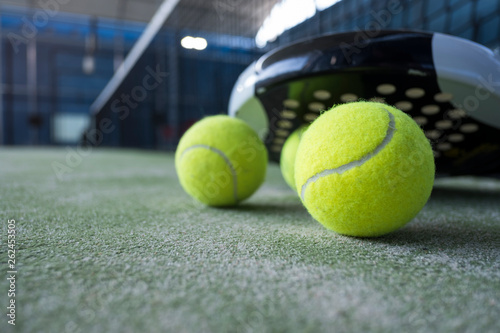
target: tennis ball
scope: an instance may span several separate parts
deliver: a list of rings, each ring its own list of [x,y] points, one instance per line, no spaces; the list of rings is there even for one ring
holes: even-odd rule
[[[363,237],[379,236],[393,231],[401,227],[414,218],[423,207],[430,196],[433,185],[435,170],[433,154],[430,144],[420,127],[407,115],[398,109],[382,103],[370,102],[355,102],[337,106],[322,114],[309,128],[304,134],[298,148],[295,166],[295,178],[298,193],[304,205],[313,217],[326,227],[340,234]]]
[[[194,198],[207,205],[214,206],[232,206],[249,197],[257,190],[264,180],[266,172],[268,157],[266,148],[253,129],[241,120],[223,115],[206,117],[195,124],[183,135],[176,150],[175,159],[176,171],[183,189]]]
[[[294,190],[296,189],[295,182],[295,176],[294,176],[296,152],[302,135],[304,131],[308,128],[308,125],[303,125],[294,131],[287,139],[284,144],[281,152],[280,163],[280,167],[282,175],[288,185]]]

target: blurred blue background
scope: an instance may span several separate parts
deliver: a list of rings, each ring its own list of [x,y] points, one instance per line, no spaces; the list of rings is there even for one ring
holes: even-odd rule
[[[273,40],[264,42],[254,39],[278,1],[256,1],[222,0],[215,1],[181,0],[152,42],[143,51],[139,59],[110,97],[110,101],[119,100],[115,106],[127,108],[127,116],[119,119],[125,112],[113,112],[109,103],[97,111],[91,107],[113,76],[145,29],[154,12],[144,17],[134,17],[133,7],[124,15],[99,14],[99,7],[92,10],[71,10],[70,3],[65,11],[64,1],[60,0],[60,8],[44,18],[42,9],[33,2],[0,1],[0,57],[1,63],[0,110],[0,144],[5,145],[75,145],[81,142],[84,131],[92,127],[93,122],[104,117],[111,119],[113,128],[100,145],[174,150],[182,133],[195,121],[206,115],[226,113],[231,90],[239,74],[252,62],[271,49],[301,39],[325,34],[365,28],[378,14],[391,8],[396,9],[383,27],[389,29],[413,29],[441,32],[466,38],[492,48],[500,47],[500,0],[352,0],[330,1],[326,9],[312,11],[309,18],[282,33]],[[180,44],[184,36],[200,36],[208,42],[204,50],[186,49]],[[166,74],[155,89],[142,90],[144,78],[157,69]],[[136,100],[127,102],[124,96],[136,95]],[[153,8],[159,7],[162,1],[155,1]],[[97,119],[93,112],[99,112]]]

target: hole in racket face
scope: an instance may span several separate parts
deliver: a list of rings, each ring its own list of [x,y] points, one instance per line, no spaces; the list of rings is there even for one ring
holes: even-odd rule
[[[326,90],[318,90],[313,93],[313,94],[316,99],[322,101],[327,100],[331,98],[331,93]]]
[[[378,85],[376,89],[379,94],[384,95],[390,95],[396,92],[396,86],[392,85],[394,84],[385,83],[383,84]]]
[[[399,101],[395,103],[395,107],[403,111],[408,112],[412,110],[413,108],[413,104],[409,101]]]
[[[421,88],[415,87],[416,88],[411,88],[406,91],[405,94],[408,98],[412,99],[416,99],[421,98],[425,95],[425,90]]]

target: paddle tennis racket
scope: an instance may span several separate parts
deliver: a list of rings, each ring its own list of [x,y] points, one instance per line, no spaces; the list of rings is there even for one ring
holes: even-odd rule
[[[322,112],[337,104],[361,99],[379,101],[395,106],[408,114],[422,127],[434,147],[437,175],[473,175],[500,176],[500,57],[489,49],[471,41],[445,34],[409,31],[382,31],[371,37],[368,32],[356,31],[325,36],[303,41],[271,51],[247,68],[240,76],[234,87],[229,104],[229,114],[245,120],[260,134],[270,152],[270,159],[279,162],[281,149],[288,136],[302,124],[314,121]]]

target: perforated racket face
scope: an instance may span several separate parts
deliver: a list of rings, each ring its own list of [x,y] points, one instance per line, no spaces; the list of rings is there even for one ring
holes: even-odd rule
[[[255,68],[259,78],[255,84],[255,96],[261,103],[269,120],[269,129],[264,141],[269,150],[271,160],[279,161],[282,147],[288,136],[302,124],[314,121],[321,113],[336,104],[359,100],[381,101],[395,106],[409,115],[420,125],[431,142],[435,153],[437,173],[441,175],[500,175],[500,130],[496,124],[488,124],[471,117],[464,109],[457,106],[456,91],[444,91],[440,88],[432,54],[432,34],[411,32],[389,31],[378,35],[376,42],[372,39],[364,44],[352,44],[356,33],[324,37],[282,49],[262,58]]]
[[[312,77],[279,86],[271,87],[258,96],[266,110],[274,110],[270,115],[272,127],[265,140],[272,160],[279,161],[282,146],[289,135],[302,124],[312,122],[325,110],[336,104],[362,99],[382,101],[390,105],[394,105],[411,116],[422,128],[432,144],[435,154],[438,172],[442,174],[485,174],[495,170],[500,173],[500,134],[499,130],[468,117],[464,110],[455,108],[449,101],[450,94],[439,90],[435,81],[420,77],[416,77],[411,80],[401,80],[401,76],[397,74],[379,73],[363,74],[353,73],[336,74],[335,77],[324,76]],[[355,82],[365,82],[362,86]]]

